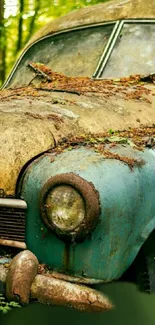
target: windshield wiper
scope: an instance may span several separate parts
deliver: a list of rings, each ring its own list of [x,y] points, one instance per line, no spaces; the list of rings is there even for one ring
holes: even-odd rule
[[[40,67],[36,67],[33,65],[33,61],[32,63],[30,62],[26,65],[29,67],[36,73],[35,75],[30,81],[28,85],[30,85],[35,78],[40,77],[44,78],[45,79],[49,82],[52,82],[52,78],[47,74],[40,69],[38,68]]]

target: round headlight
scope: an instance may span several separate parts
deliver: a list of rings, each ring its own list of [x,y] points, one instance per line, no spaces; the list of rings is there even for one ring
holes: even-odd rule
[[[72,187],[68,185],[61,185],[57,186],[48,193],[46,201],[46,207],[47,217],[50,223],[62,230],[65,231],[70,231],[74,229],[81,223],[85,216],[85,206],[84,201],[82,197],[78,192],[77,190]]]
[[[88,234],[94,229],[97,224],[99,219],[100,209],[98,193],[95,189],[93,185],[77,175],[72,173],[67,173],[54,176],[47,181],[43,187],[40,194],[40,202],[41,214],[44,224],[54,233],[63,240],[73,242],[79,242],[85,239]]]

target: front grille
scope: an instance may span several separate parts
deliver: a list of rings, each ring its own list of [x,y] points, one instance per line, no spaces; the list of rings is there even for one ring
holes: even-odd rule
[[[18,204],[15,208],[11,203],[11,206],[6,206],[6,204],[0,204],[0,239],[10,240],[14,241],[25,242],[25,207],[24,209],[18,206]],[[7,203],[9,202],[5,202],[6,200],[3,202]]]

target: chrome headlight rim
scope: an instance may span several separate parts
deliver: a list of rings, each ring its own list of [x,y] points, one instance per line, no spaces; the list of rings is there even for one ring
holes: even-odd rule
[[[78,175],[73,173],[65,173],[61,174],[58,174],[52,177],[46,182],[41,190],[39,199],[40,203],[40,208],[41,216],[42,220],[46,227],[50,230],[57,236],[61,239],[67,242],[75,243],[83,241],[87,236],[89,234],[94,230],[99,221],[100,212],[100,208],[99,195],[93,184],[87,181]],[[46,201],[49,194],[56,186],[67,185],[73,187],[81,196],[84,202],[85,210],[85,217],[77,227],[71,231],[63,230],[59,228],[53,223],[49,222],[49,219],[47,214],[47,210]]]

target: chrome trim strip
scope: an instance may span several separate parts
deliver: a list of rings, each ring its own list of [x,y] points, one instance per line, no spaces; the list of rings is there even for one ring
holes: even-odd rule
[[[123,26],[123,21],[119,21],[117,25],[116,23],[115,34],[113,34],[113,39],[111,38],[110,42],[107,47],[106,50],[107,53],[103,52],[103,54],[101,58],[102,61],[100,63],[100,68],[98,68],[98,72],[96,76],[96,78],[100,78],[101,75],[110,57],[116,42],[121,30]]]
[[[103,67],[103,62],[105,61],[104,59],[106,56],[107,60],[108,60],[109,56],[111,53],[111,51],[109,54],[107,59],[106,55],[107,51],[108,53],[109,48],[111,48],[111,44],[113,45],[115,38],[115,34],[117,31],[118,27],[120,23],[120,21],[117,21],[117,22],[114,27],[110,37],[104,50],[103,51],[102,55],[99,61],[95,71],[92,77],[93,78],[98,78],[98,76],[100,73],[100,71]]]
[[[27,209],[27,203],[23,200],[19,199],[5,198],[0,198],[0,207],[13,208]]]
[[[138,19],[128,19],[120,20],[124,23],[155,23],[155,19],[146,18],[148,19],[144,18],[146,19],[136,18]]]
[[[22,249],[26,249],[27,247],[25,242],[21,242],[12,240],[0,239],[0,245],[14,247]]]

